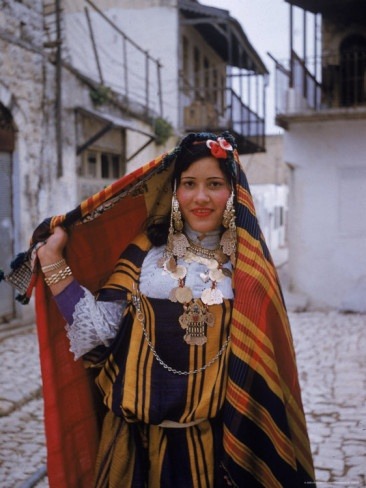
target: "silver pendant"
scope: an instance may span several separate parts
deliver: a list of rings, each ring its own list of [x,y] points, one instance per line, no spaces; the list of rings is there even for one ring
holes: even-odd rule
[[[219,304],[223,303],[223,295],[221,291],[217,288],[207,288],[202,292],[201,299],[203,303],[209,306],[210,305]]]
[[[203,346],[207,341],[207,337],[205,334],[206,326],[213,327],[215,319],[213,314],[207,311],[206,307],[201,306],[197,300],[194,300],[191,304],[187,305],[183,314],[179,318],[179,322],[182,328],[186,330],[184,337],[185,342],[190,345],[194,345]]]
[[[185,286],[181,287],[179,287],[175,288],[175,295],[176,299],[179,303],[184,304],[189,303],[193,298],[192,290],[189,288]]]

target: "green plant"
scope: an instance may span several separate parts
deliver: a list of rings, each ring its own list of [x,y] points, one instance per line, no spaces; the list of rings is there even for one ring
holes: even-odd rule
[[[101,84],[96,87],[91,89],[89,93],[92,101],[95,105],[101,105],[107,102],[109,99],[111,95],[111,90],[110,88],[106,86]]]
[[[156,139],[156,143],[159,145],[163,145],[173,134],[174,133],[172,125],[168,121],[161,117],[157,117],[154,121],[154,130]]]

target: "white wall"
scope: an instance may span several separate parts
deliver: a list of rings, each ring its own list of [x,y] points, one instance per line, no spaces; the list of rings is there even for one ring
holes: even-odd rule
[[[357,284],[366,278],[366,120],[349,119],[291,123],[289,129],[285,134],[284,155],[285,161],[293,166],[290,184],[289,219],[289,263],[290,283],[294,292],[307,294],[311,308],[323,307],[341,308],[346,298],[357,292]],[[359,309],[365,306],[365,301],[353,296],[359,303]]]
[[[144,8],[129,8],[121,5],[121,9],[117,7],[105,11],[105,15],[134,42],[153,57],[161,62],[161,80],[163,104],[163,114],[176,128],[178,120],[177,106],[178,94],[178,10],[172,6]],[[93,9],[89,9],[102,72],[105,84],[110,86],[121,93],[126,94],[122,37],[98,14]],[[78,12],[68,13],[65,19],[65,25],[69,58],[73,65],[87,75],[98,80],[98,71],[85,14],[83,10]],[[127,43],[127,88],[129,96],[141,103],[145,103],[145,56],[137,49]],[[151,107],[159,114],[160,108],[157,95],[158,89],[156,65],[150,61],[149,66],[149,83]]]
[[[286,238],[286,223],[288,191],[287,185],[281,185],[267,184],[259,185],[255,184],[250,186],[258,219],[267,244],[271,253],[287,245]],[[276,215],[279,211],[281,207],[284,218],[282,226],[278,224],[278,214]]]

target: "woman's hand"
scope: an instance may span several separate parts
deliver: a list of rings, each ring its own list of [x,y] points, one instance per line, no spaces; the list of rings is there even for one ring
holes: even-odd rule
[[[48,284],[53,295],[56,295],[62,292],[73,280],[70,269],[68,268],[66,263],[63,259],[63,252],[67,242],[68,238],[67,232],[62,227],[56,227],[51,235],[47,239],[44,245],[38,248],[37,255],[45,277],[49,279],[55,278],[55,280]],[[59,275],[65,270],[69,270],[67,274]],[[56,268],[48,265],[56,265]]]
[[[58,226],[54,229],[53,233],[49,236],[45,244],[40,247],[37,252],[37,255],[40,262],[41,266],[45,266],[53,263],[59,260],[63,257],[63,252],[67,242],[68,238],[67,232],[62,228]]]

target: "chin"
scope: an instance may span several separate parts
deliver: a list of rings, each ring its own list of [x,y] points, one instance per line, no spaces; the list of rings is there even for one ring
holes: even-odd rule
[[[199,223],[195,224],[189,224],[192,230],[196,232],[203,233],[212,232],[220,228],[220,224],[219,226],[214,225],[210,225],[206,223]]]

